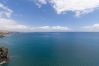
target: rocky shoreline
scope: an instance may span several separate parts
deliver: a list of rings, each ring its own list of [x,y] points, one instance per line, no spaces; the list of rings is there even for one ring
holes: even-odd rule
[[[5,31],[0,31],[0,38],[5,37],[5,35],[9,34],[9,32]]]
[[[8,59],[8,48],[2,47],[0,47],[0,64],[4,64],[7,63]]]
[[[2,47],[0,47],[0,65],[7,63],[8,59],[8,48]],[[7,31],[0,31],[0,38],[2,38],[6,36],[6,35],[10,33]]]

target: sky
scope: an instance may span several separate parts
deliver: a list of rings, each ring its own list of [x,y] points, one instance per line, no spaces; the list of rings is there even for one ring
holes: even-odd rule
[[[99,0],[0,0],[0,30],[5,30],[19,32],[99,32]]]

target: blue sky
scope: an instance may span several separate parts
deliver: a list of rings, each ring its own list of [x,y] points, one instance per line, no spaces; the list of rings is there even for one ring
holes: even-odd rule
[[[64,0],[0,0],[0,30],[18,31],[20,32],[21,31],[28,32],[26,31],[33,32],[51,32],[72,31],[99,31],[99,8],[98,10],[99,5],[99,1],[95,0]]]

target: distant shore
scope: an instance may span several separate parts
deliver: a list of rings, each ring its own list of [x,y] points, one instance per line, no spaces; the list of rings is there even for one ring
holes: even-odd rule
[[[0,31],[0,38],[5,37],[5,35],[9,34],[9,32],[7,31]]]

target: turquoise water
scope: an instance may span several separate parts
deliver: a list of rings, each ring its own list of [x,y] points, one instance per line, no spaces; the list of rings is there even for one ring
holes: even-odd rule
[[[9,35],[6,37],[0,39],[0,46],[4,46],[9,48],[9,63],[2,66],[99,66],[99,33],[88,33],[74,32],[60,33],[56,32],[58,33],[16,33]]]

